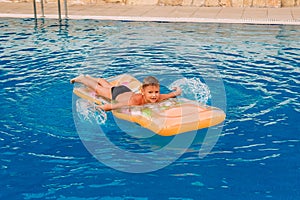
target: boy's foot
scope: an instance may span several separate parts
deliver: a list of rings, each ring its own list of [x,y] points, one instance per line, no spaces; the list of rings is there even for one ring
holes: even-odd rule
[[[73,84],[76,82],[80,82],[80,79],[85,76],[82,74],[70,80],[70,83]]]

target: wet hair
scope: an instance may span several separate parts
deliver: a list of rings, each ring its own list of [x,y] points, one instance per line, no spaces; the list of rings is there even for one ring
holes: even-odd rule
[[[144,78],[142,85],[143,89],[144,88],[148,86],[159,86],[159,82],[156,78],[152,76],[147,76],[149,77]]]

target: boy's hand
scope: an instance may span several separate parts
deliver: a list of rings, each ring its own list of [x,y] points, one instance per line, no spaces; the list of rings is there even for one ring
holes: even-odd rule
[[[177,96],[181,95],[182,91],[183,90],[179,87],[175,87],[171,89],[176,90],[174,92],[175,96]]]
[[[103,104],[97,107],[100,108],[102,110],[106,111],[110,110],[108,104]]]

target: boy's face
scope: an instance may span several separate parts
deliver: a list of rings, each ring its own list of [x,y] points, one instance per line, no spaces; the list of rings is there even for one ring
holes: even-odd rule
[[[148,86],[147,86],[142,89],[142,93],[146,102],[149,103],[154,103],[158,101],[160,93],[160,87],[157,85],[150,85]]]

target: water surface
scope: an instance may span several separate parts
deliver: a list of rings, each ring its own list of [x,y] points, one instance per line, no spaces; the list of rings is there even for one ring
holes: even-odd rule
[[[61,26],[54,20],[39,21],[35,26],[34,21],[26,19],[3,19],[0,23],[1,34],[0,57],[1,72],[0,76],[1,92],[0,164],[1,170],[0,199],[192,199],[297,199],[300,195],[299,171],[300,167],[299,150],[300,144],[298,120],[300,111],[299,100],[299,74],[300,31],[299,26],[230,24],[168,23],[79,20],[69,20],[65,26]],[[160,170],[143,174],[134,174],[118,171],[102,164],[89,153],[80,139],[74,123],[72,109],[72,93],[73,85],[69,85],[69,79],[82,73],[86,73],[104,77],[108,77],[128,72],[140,79],[149,74],[156,75],[166,84],[175,81],[179,74],[184,77],[205,80],[221,79],[226,92],[226,108],[227,117],[221,134],[217,143],[206,157],[200,159],[198,151],[202,145],[200,141],[195,141],[190,150],[173,163]],[[133,150],[142,149],[138,139],[132,139],[122,132],[118,135],[108,129],[110,140],[121,147]],[[212,102],[219,85],[210,84],[211,98],[208,102],[222,106],[223,100]]]

